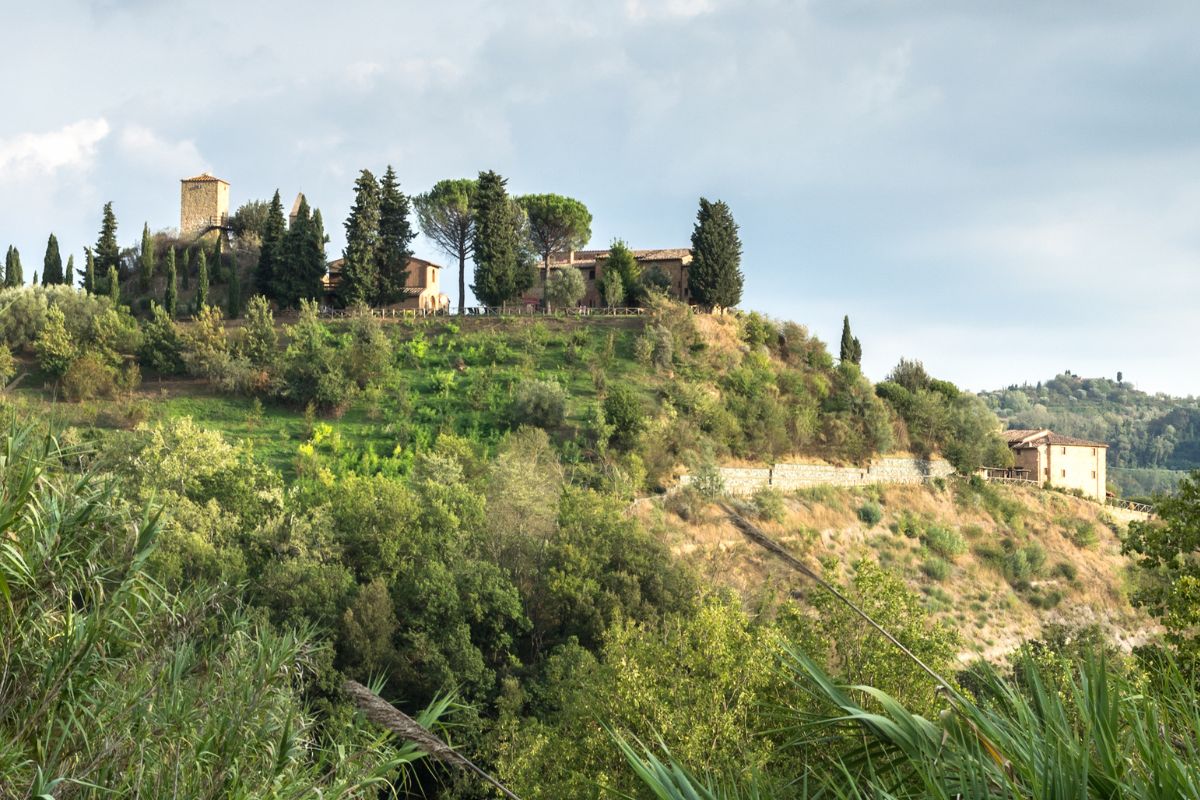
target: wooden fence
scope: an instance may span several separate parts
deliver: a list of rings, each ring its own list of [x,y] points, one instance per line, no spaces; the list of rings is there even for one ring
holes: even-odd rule
[[[546,316],[585,317],[637,317],[645,315],[646,309],[637,307],[595,308],[587,307],[546,309],[531,305],[498,307],[482,306],[465,307],[463,316],[474,317],[524,317]],[[417,318],[451,316],[457,316],[457,312],[446,309],[420,309],[370,308],[366,312],[378,318]],[[352,317],[359,312],[353,309],[338,309],[330,307],[321,307],[320,312],[322,317],[333,319]]]

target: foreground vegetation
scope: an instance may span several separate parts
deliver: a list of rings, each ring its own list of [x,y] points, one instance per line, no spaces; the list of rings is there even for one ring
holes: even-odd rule
[[[681,527],[699,537],[715,524],[719,484],[648,498],[682,468],[700,472],[717,461],[798,455],[850,462],[897,449],[946,453],[964,472],[998,457],[995,421],[980,401],[905,361],[878,387],[860,375],[854,338],[838,362],[800,326],[749,315],[707,316],[661,301],[641,320],[433,320],[384,324],[367,314],[328,324],[309,305],[279,326],[266,302],[251,300],[244,325],[229,325],[208,307],[182,325],[159,312],[139,322],[101,296],[41,286],[0,292],[5,378],[19,381],[0,400],[11,423],[0,458],[0,602],[5,622],[0,692],[0,784],[10,796],[177,792],[202,796],[373,796],[391,790],[460,799],[490,796],[470,774],[425,767],[420,749],[373,730],[355,715],[339,687],[350,677],[426,721],[523,798],[855,795],[1060,796],[1083,771],[1133,795],[1154,771],[1168,770],[1176,790],[1194,780],[1195,685],[1192,678],[1193,493],[1123,539],[1142,567],[1135,596],[1169,628],[1168,647],[1130,656],[1110,650],[1101,632],[1051,628],[1007,667],[963,669],[964,627],[979,623],[973,609],[947,604],[942,587],[991,576],[1020,607],[1053,609],[1056,582],[1081,592],[1060,561],[1090,563],[1098,540],[1115,548],[1116,529],[1076,508],[962,480],[905,493],[815,490],[790,497],[761,495],[736,506],[887,629],[925,668],[867,626],[854,609],[794,575],[767,572],[735,585],[674,538]],[[852,526],[865,548],[809,547],[818,513],[833,521],[817,537]],[[1064,749],[1106,707],[1114,733]],[[1171,735],[1136,749],[1160,722]]]

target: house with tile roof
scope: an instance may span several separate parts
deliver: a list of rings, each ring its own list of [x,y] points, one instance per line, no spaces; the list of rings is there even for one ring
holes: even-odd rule
[[[631,251],[645,275],[653,270],[659,270],[669,281],[668,294],[678,300],[689,301],[688,270],[692,261],[692,250],[685,248],[668,249],[647,249]],[[603,303],[598,282],[603,273],[609,250],[575,250],[551,255],[548,265],[550,269],[577,269],[581,272],[586,289],[581,305],[589,307],[601,307]],[[522,299],[524,303],[535,304],[540,302],[542,288],[540,278]]]
[[[410,257],[407,263],[407,276],[405,285],[408,295],[391,308],[441,313],[448,312],[450,304],[449,297],[440,291],[440,273],[443,267],[433,262],[415,257]],[[325,302],[331,306],[336,306],[338,302],[337,290],[342,278],[343,259],[339,258],[328,264],[327,273],[322,282],[325,294]]]
[[[1106,496],[1106,464],[1107,444],[1056,433],[1048,429],[1021,429],[1005,431],[1001,434],[1014,455],[1015,469],[1026,473],[1030,479],[1064,489],[1078,489],[1086,495],[1103,502]]]
[[[229,183],[205,172],[198,175],[181,180],[181,197],[180,236],[189,239],[218,234],[228,224],[229,214]]]

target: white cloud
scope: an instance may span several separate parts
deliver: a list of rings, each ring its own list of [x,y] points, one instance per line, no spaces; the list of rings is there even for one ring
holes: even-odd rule
[[[94,162],[97,145],[109,134],[110,126],[104,118],[82,120],[69,124],[58,130],[41,133],[26,133],[0,140],[0,177],[11,178],[41,174],[50,175],[62,169],[87,169]]]
[[[357,61],[346,66],[346,77],[351,86],[359,90],[367,90],[373,87],[376,79],[383,71],[383,66],[377,62]]]
[[[687,19],[708,14],[714,11],[717,5],[716,0],[626,0],[625,8],[627,18],[636,21],[651,19],[672,18]]]
[[[140,165],[164,172],[190,174],[201,171],[208,166],[200,154],[193,140],[188,139],[176,141],[168,141],[150,128],[136,124],[129,124],[122,129],[119,144],[124,156]]]

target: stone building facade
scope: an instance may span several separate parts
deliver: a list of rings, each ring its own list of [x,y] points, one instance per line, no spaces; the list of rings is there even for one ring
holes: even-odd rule
[[[400,309],[419,310],[430,312],[448,312],[450,303],[449,297],[440,291],[440,273],[443,267],[425,259],[410,257],[407,266],[407,276],[406,285],[409,295],[391,307]],[[340,283],[343,259],[337,259],[329,263],[327,274],[323,281],[327,304],[334,306],[337,302],[337,288]]]
[[[186,238],[195,238],[207,235],[219,235],[219,230],[228,224],[229,214],[229,183],[206,172],[199,175],[181,180],[181,197],[180,236]]]
[[[631,250],[644,275],[653,270],[661,271],[669,281],[668,295],[678,300],[689,301],[688,269],[692,261],[692,250],[686,248]],[[594,308],[604,305],[597,281],[602,277],[609,250],[574,250],[565,253],[553,254],[548,261],[550,270],[572,268],[581,271],[586,290],[580,305]],[[534,286],[521,300],[526,303],[535,304],[541,301],[542,286],[539,263],[539,276]]]
[[[1086,495],[1102,502],[1106,496],[1106,464],[1107,444],[1058,434],[1046,429],[1036,430],[1011,430],[1001,433],[1014,455],[1015,467],[1031,480],[1060,488],[1080,490]]]

